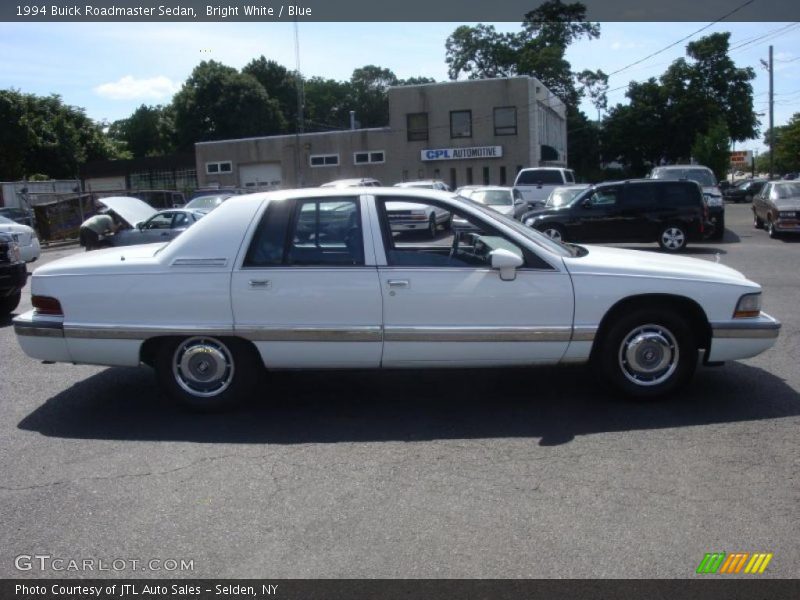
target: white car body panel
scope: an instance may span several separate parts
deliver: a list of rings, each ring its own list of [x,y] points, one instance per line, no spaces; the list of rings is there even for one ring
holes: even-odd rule
[[[41,251],[40,242],[33,228],[23,224],[12,222],[0,222],[0,232],[16,235],[20,253],[21,260],[25,262],[31,262],[37,260],[40,256]]]
[[[126,221],[131,227],[135,227],[139,223],[144,221],[154,215],[158,211],[143,201],[137,198],[121,197],[109,197],[98,199],[98,202],[104,205],[115,212],[120,217]]]
[[[139,365],[144,341],[166,335],[239,336],[255,344],[267,368],[340,367],[498,366],[587,361],[602,319],[615,304],[632,296],[663,293],[695,301],[706,316],[714,333],[706,359],[721,360],[749,357],[772,346],[780,324],[766,315],[733,320],[735,306],[742,295],[760,292],[760,287],[734,270],[709,261],[588,245],[586,256],[565,257],[531,231],[446,192],[396,188],[314,189],[252,194],[231,198],[167,245],[128,246],[80,254],[41,266],[31,278],[32,295],[57,297],[64,311],[64,317],[44,316],[31,311],[13,320],[23,351],[40,360],[112,365]],[[541,259],[543,268],[518,268],[512,280],[501,280],[499,270],[486,267],[400,267],[387,265],[376,203],[382,197],[389,203],[440,203],[489,222],[499,236]],[[359,197],[365,260],[363,266],[243,268],[245,254],[267,204],[311,197],[338,198],[345,196]]]

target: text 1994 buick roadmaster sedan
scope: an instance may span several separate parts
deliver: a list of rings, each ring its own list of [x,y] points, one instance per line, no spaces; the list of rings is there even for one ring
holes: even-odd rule
[[[26,354],[40,360],[124,366],[151,364],[171,397],[200,410],[224,407],[257,392],[256,381],[263,368],[411,368],[591,363],[612,384],[630,396],[659,396],[676,390],[691,378],[701,353],[705,364],[753,356],[773,346],[781,324],[761,311],[761,287],[730,268],[707,261],[603,247],[560,244],[485,207],[446,192],[392,188],[304,189],[233,197],[172,242],[104,250],[59,260],[38,269],[31,280],[33,310],[13,320],[18,339]],[[413,232],[394,232],[386,212],[392,201],[435,206],[470,224],[466,229],[445,230],[434,241]]]

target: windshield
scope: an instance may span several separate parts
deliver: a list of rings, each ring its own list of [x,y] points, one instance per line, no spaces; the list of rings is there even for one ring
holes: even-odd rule
[[[653,170],[652,175],[652,179],[673,180],[681,180],[685,179],[697,182],[702,186],[714,186],[717,184],[714,176],[710,170],[703,168],[661,168]]]
[[[200,196],[190,201],[186,206],[186,208],[193,209],[212,209],[220,205],[223,201],[227,199],[228,195],[214,195],[212,196]]]
[[[777,196],[777,199],[782,199],[795,198],[800,197],[800,183],[790,183],[786,184],[779,184],[775,186],[775,194],[773,194]]]
[[[480,203],[476,202],[472,199],[459,196],[458,198],[478,210],[485,216],[494,221],[499,221],[511,228],[524,237],[550,253],[563,257],[572,257],[577,256],[582,253],[579,248],[574,246],[553,241],[548,236],[494,210],[488,208]]]
[[[586,188],[557,188],[551,192],[545,204],[546,207],[558,207],[568,205]]]
[[[470,196],[470,198],[475,201],[488,206],[511,206],[513,203],[512,196],[510,190],[476,190]]]

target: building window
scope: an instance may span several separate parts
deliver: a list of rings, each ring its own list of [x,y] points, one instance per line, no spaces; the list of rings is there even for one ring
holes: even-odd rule
[[[367,164],[380,164],[385,162],[385,151],[360,151],[354,153],[354,164],[358,165]]]
[[[506,167],[504,166],[500,166],[500,185],[504,187],[507,183]]]
[[[206,174],[223,174],[232,172],[232,165],[231,161],[220,161],[218,162],[212,162],[206,163]]]
[[[495,136],[513,135],[517,135],[517,126],[516,107],[496,107],[494,110],[494,132]]]
[[[424,141],[428,140],[428,113],[411,113],[407,115],[407,141]]]
[[[469,185],[473,185],[473,174],[472,167],[467,167],[466,172],[466,184]]]
[[[490,171],[489,167],[483,167],[483,185],[487,185],[487,187],[490,183]]]
[[[331,167],[339,165],[339,154],[327,154],[325,155],[311,155],[309,159],[311,167]]]
[[[450,111],[450,128],[451,138],[468,138],[472,137],[471,120],[471,110],[466,110],[462,111]]]
[[[454,190],[458,187],[457,182],[457,172],[455,168],[450,168],[450,185],[453,190]]]

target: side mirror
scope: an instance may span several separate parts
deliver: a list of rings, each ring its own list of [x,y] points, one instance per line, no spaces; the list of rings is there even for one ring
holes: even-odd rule
[[[523,201],[520,199],[514,199],[514,203],[513,201],[514,206],[519,206],[523,205]]]
[[[135,224],[136,229],[141,230],[143,229],[144,222],[139,222]]]
[[[587,209],[591,209],[593,205],[591,199],[587,199],[582,202],[582,207]]]
[[[492,268],[500,271],[500,278],[505,281],[513,281],[516,277],[516,269],[520,267],[524,264],[522,257],[506,249],[501,248],[492,251],[490,255]]]

